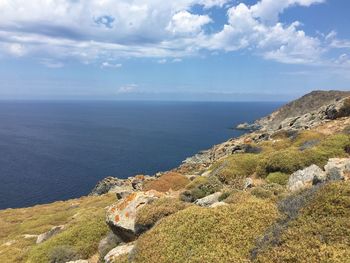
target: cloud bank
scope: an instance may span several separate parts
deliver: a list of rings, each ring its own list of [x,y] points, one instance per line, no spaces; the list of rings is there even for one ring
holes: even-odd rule
[[[338,40],[334,31],[324,37],[307,35],[302,29],[302,24],[297,21],[287,25],[280,21],[280,16],[286,9],[296,6],[308,7],[312,5],[321,4],[326,0],[261,0],[253,5],[226,0],[178,0],[174,1],[154,0],[35,0],[28,1],[20,0],[0,0],[0,52],[6,55],[19,57],[32,56],[49,60],[42,64],[55,65],[53,60],[76,59],[84,63],[99,63],[102,68],[118,68],[121,64],[113,64],[104,61],[141,57],[154,58],[158,61],[175,60],[180,61],[182,57],[195,56],[204,52],[231,52],[246,50],[265,59],[283,63],[319,65],[326,64],[349,65],[346,54],[341,57],[324,59],[330,49],[350,48],[349,40]],[[211,15],[214,9],[225,10],[228,20],[215,32],[206,29],[217,22]],[[198,7],[202,10],[199,14],[194,7]]]

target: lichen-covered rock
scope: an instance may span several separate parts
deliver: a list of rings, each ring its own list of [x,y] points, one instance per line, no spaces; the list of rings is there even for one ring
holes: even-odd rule
[[[199,199],[196,200],[195,203],[196,204],[200,206],[207,207],[213,205],[215,203],[219,202],[219,197],[223,194],[220,192],[216,192],[216,193],[209,195],[203,198]]]
[[[158,198],[163,196],[165,194],[152,190],[147,192],[135,192],[131,194],[117,203],[109,207],[107,211],[106,221],[108,225],[114,233],[120,237],[124,242],[128,242],[133,241],[136,237],[135,225],[136,213],[137,209],[154,200]]]
[[[37,236],[36,244],[39,244],[47,240],[57,234],[61,232],[64,228],[64,226],[63,225],[59,226],[55,226],[53,227],[48,231]]]
[[[350,178],[350,158],[331,158],[333,159],[329,159],[328,163],[326,164],[325,169],[327,177],[327,180],[333,181],[336,180],[349,180]]]
[[[314,182],[318,182],[323,181],[326,179],[326,175],[324,171],[316,165],[312,165],[302,170],[299,170],[292,174],[289,178],[287,186],[290,191],[297,191],[309,186],[311,186]]]
[[[107,254],[104,258],[105,262],[106,263],[111,263],[115,262],[115,259],[123,255],[128,254],[129,254],[134,247],[134,244],[128,244],[124,245],[118,246],[113,249],[109,252]]]

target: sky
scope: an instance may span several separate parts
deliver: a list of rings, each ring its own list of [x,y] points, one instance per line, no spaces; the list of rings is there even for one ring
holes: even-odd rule
[[[174,1],[152,0],[0,0],[0,99],[77,100],[180,100],[221,101],[279,101],[290,100],[313,90],[350,90],[350,0],[248,0],[244,1],[226,0],[178,0]]]

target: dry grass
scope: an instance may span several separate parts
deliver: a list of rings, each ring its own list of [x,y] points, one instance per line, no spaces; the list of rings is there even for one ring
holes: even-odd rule
[[[149,190],[155,190],[161,192],[166,192],[170,190],[171,189],[175,191],[182,189],[189,183],[190,183],[190,180],[186,177],[181,174],[173,172],[168,172],[160,177],[158,179],[146,182],[144,186],[144,190],[148,191]]]
[[[238,262],[245,262],[249,261],[249,254],[254,245],[256,238],[264,232],[267,228],[279,215],[274,204],[266,200],[260,200],[253,197],[249,197],[246,202],[217,208],[208,208],[190,207],[161,220],[154,228],[140,237],[136,244],[136,250],[135,263],[162,263],[166,262],[179,263],[188,262],[186,263],[217,262],[225,263]]]
[[[51,229],[51,227],[59,225],[66,225],[68,229],[57,236],[62,235],[83,222],[85,218],[104,215],[104,208],[115,201],[114,195],[106,195],[98,197],[84,197],[77,199],[57,202],[45,205],[40,205],[29,208],[15,209],[9,209],[0,211],[0,263],[27,262],[29,253],[40,246],[35,245],[36,237],[25,239],[24,235],[28,234],[33,235],[38,235]],[[5,243],[13,241],[12,245],[5,245]],[[45,262],[43,261],[37,261],[35,263]],[[50,242],[49,240],[43,243]]]

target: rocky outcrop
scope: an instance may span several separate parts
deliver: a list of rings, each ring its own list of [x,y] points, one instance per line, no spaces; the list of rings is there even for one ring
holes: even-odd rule
[[[327,176],[327,180],[349,180],[350,178],[350,158],[333,158],[328,161],[328,162],[325,167],[325,169]]]
[[[128,244],[124,245],[118,246],[113,249],[109,252],[108,253],[104,258],[105,263],[114,263],[117,258],[119,257],[130,253],[134,247],[134,244]]]
[[[107,193],[115,193],[119,199],[120,199],[134,191],[142,190],[143,183],[148,180],[153,180],[154,178],[149,176],[141,175],[135,175],[137,176],[126,178],[128,179],[121,179],[114,177],[109,177],[105,178],[99,182],[97,184],[94,188],[90,194],[91,195],[101,195]]]
[[[217,192],[213,194],[212,194],[200,199],[197,199],[195,202],[195,204],[200,206],[207,207],[208,207],[214,204],[215,203],[219,202],[219,198],[222,194],[221,192]]]
[[[325,180],[326,179],[326,175],[324,171],[316,165],[312,165],[302,170],[297,171],[291,175],[288,181],[287,188],[291,191],[297,191],[307,187],[311,186],[317,182],[321,182]]]
[[[104,257],[110,250],[114,248],[122,242],[120,238],[112,232],[110,232],[99,242],[98,249],[98,250],[100,257]]]
[[[245,123],[239,124],[237,125],[235,129],[238,130],[253,131],[258,130],[262,127],[260,125],[255,123],[251,124],[250,124],[246,122]]]
[[[38,235],[36,242],[36,244],[39,244],[45,241],[61,232],[64,228],[64,226],[62,225],[60,226],[56,226],[52,227],[49,231],[42,234]]]
[[[152,190],[147,192],[135,192],[131,194],[125,198],[114,205],[110,206],[107,211],[107,215],[106,222],[113,232],[125,242],[129,242],[134,240],[137,235],[136,231],[135,226],[136,213],[139,208],[152,201],[158,198],[163,196],[164,194]]]

